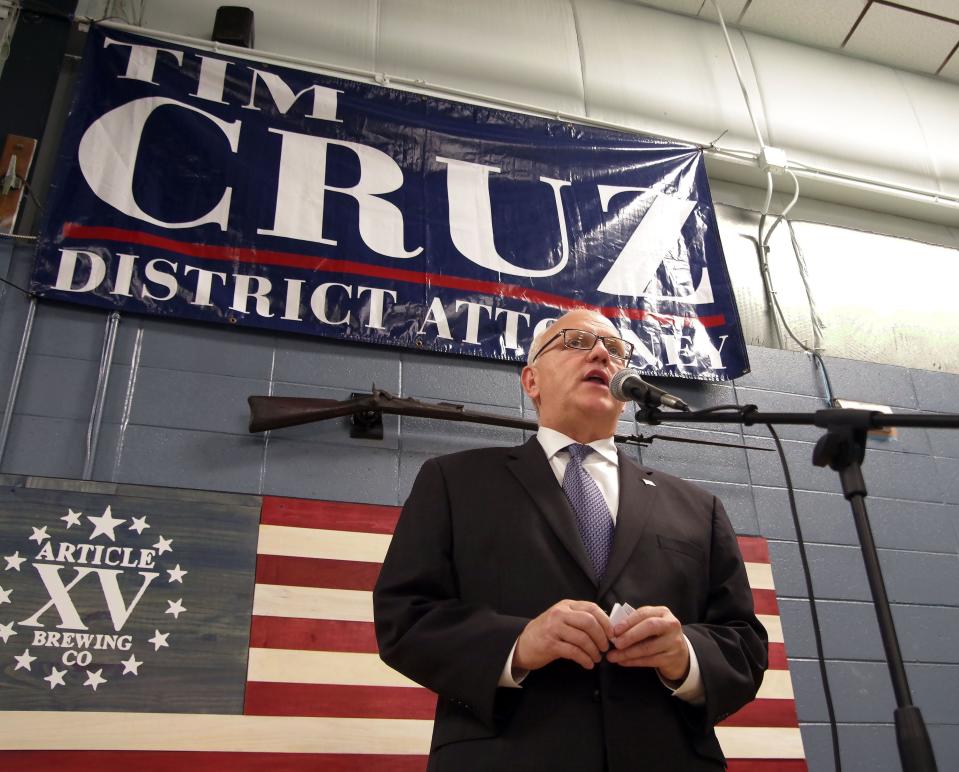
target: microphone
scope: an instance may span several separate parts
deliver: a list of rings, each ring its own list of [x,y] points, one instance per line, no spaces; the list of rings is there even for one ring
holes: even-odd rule
[[[682,400],[643,380],[638,370],[631,368],[626,368],[615,374],[608,385],[612,396],[618,400],[626,402],[631,400],[648,407],[663,406],[683,411],[690,411],[689,406]]]

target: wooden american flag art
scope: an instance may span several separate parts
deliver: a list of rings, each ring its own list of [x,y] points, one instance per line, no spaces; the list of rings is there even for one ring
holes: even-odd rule
[[[400,510],[396,507],[264,497],[256,534],[255,585],[246,615],[237,614],[233,624],[250,628],[243,703],[235,711],[203,712],[158,707],[147,698],[134,710],[9,710],[0,687],[0,759],[5,769],[58,770],[293,770],[418,772],[426,768],[435,696],[384,665],[378,658],[373,629],[371,592]],[[770,636],[770,666],[757,699],[716,728],[732,772],[792,772],[806,768],[765,539],[739,536],[758,613]],[[0,646],[0,669],[9,678],[13,672],[12,654],[19,654],[31,632],[15,626],[22,640],[15,646]],[[6,581],[1,559],[12,548],[4,543],[0,547],[0,588]],[[107,673],[117,689],[126,686],[122,676]],[[0,624],[10,616],[0,604]],[[215,580],[211,584],[202,589],[217,594]]]

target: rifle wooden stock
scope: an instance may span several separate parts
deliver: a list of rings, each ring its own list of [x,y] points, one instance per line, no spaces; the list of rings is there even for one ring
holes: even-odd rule
[[[249,396],[248,401],[251,411],[249,432],[254,433],[298,425],[345,416],[364,411],[361,403],[370,401],[369,397],[345,401],[328,399],[260,396]]]

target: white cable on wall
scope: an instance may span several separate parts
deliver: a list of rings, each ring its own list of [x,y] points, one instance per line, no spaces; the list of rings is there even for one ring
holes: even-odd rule
[[[800,340],[789,326],[779,302],[769,269],[769,243],[774,231],[786,218],[797,202],[800,194],[799,180],[793,171],[784,165],[781,169],[792,178],[795,190],[790,201],[767,230],[765,226],[774,191],[773,175],[768,164],[765,170],[767,183],[766,195],[760,215],[756,242],[761,275],[767,295],[773,305],[773,318],[778,320],[788,335],[801,349],[817,354],[822,351],[822,330],[824,326],[818,314],[808,278],[808,271],[793,229],[789,226],[790,236],[808,302],[814,337],[813,347]],[[749,96],[718,1],[712,0],[719,22],[756,136],[760,151],[758,162],[767,161],[773,152],[779,152],[785,160],[785,154],[770,148],[764,141],[752,108]]]

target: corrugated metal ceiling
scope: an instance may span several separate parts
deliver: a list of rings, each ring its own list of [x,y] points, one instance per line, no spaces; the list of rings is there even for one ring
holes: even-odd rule
[[[724,19],[729,25],[899,68],[959,82],[959,0],[764,0],[718,0]],[[712,0],[631,0],[636,4],[668,10],[676,13],[715,21],[717,17]]]

